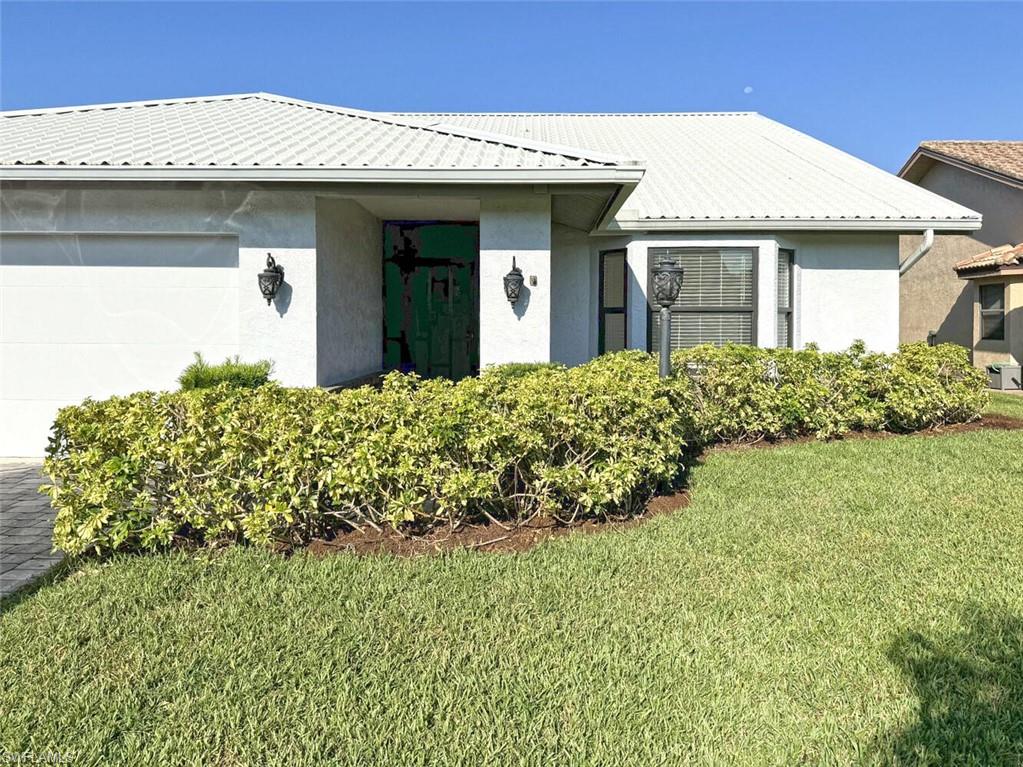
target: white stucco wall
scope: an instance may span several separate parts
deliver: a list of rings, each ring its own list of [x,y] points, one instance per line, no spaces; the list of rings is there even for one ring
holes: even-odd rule
[[[627,284],[627,348],[648,350],[648,300],[647,295],[648,287],[648,250],[652,246],[641,238],[626,242]],[[613,244],[599,248],[603,250],[613,248]]]
[[[797,347],[813,342],[828,351],[843,350],[856,340],[863,340],[871,351],[896,351],[899,340],[899,237],[894,234],[803,234],[778,238],[782,247],[791,247],[796,251],[794,328]]]
[[[480,201],[480,367],[508,362],[546,362],[552,359],[551,310],[551,231],[550,198],[548,194],[526,194],[488,197]],[[503,287],[503,276],[511,269],[514,256],[526,280],[519,302],[513,307],[506,298]],[[530,278],[535,276],[537,285],[530,285]]]
[[[305,193],[244,188],[200,189],[68,189],[14,188],[6,186],[0,203],[0,231],[193,233],[204,232],[235,234],[238,239],[238,352],[243,358],[268,357],[274,361],[277,379],[288,385],[311,385],[316,383],[315,355],[308,352],[315,347],[315,197]],[[258,290],[256,276],[263,268],[269,251],[285,269],[285,285],[274,307],[267,307]],[[106,283],[116,284],[121,275],[110,272]]]
[[[597,315],[595,290],[597,286],[592,274],[594,266],[588,233],[561,225],[553,225],[551,237],[551,294],[553,298],[551,306],[551,360],[569,365],[581,364],[596,354]]]
[[[60,189],[6,184],[0,197],[0,352],[0,455],[39,455],[45,446],[47,430],[58,407],[89,397],[103,397],[141,389],[171,389],[195,350],[216,361],[238,353],[243,359],[272,358],[277,379],[288,385],[316,384],[316,258],[314,198],[309,194],[251,189]],[[285,268],[285,286],[272,308],[260,296],[256,277],[270,251]]]
[[[383,307],[382,292],[382,222],[355,201],[345,199],[318,198],[316,202],[317,282],[318,303],[316,356],[317,364],[317,382],[321,385],[333,385],[380,371],[382,364],[383,333],[382,324]]]

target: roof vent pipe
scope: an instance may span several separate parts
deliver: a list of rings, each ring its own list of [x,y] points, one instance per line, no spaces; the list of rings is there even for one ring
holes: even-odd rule
[[[904,275],[920,259],[929,252],[933,245],[934,241],[934,229],[928,229],[923,232],[923,239],[916,249],[900,266],[899,275]]]

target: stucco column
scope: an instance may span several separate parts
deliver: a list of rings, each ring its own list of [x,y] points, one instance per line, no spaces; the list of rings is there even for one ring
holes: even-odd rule
[[[627,244],[627,283],[626,290],[627,312],[627,348],[632,349],[648,350],[647,334],[648,314],[649,305],[647,296],[648,288],[648,249],[653,243],[642,241],[632,241]]]
[[[756,310],[755,314],[756,326],[756,345],[763,348],[772,348],[777,346],[777,295],[778,242],[764,240],[757,249],[756,280]]]
[[[480,222],[480,309],[479,338],[481,367],[510,362],[546,362],[551,360],[551,219],[549,194],[525,194],[518,196],[481,199]],[[520,300],[512,307],[504,294],[503,277],[512,267],[513,256],[525,279]]]

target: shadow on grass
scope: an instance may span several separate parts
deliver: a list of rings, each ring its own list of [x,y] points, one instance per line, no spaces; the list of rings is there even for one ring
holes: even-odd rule
[[[65,579],[78,562],[66,556],[65,558],[41,575],[16,590],[0,598],[0,616],[22,602],[27,600],[44,587]]]
[[[948,637],[930,638],[911,631],[893,643],[888,657],[906,676],[919,700],[917,722],[882,737],[877,749],[884,763],[903,764],[982,765],[1019,767],[1023,762],[1023,619],[985,611],[968,611],[963,618],[964,631]]]

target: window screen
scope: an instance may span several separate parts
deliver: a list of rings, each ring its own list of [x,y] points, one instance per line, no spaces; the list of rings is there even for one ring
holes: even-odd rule
[[[980,289],[981,339],[986,340],[1005,340],[1005,322],[1004,301],[1005,285],[1000,283],[981,285]]]
[[[779,250],[777,272],[777,306],[778,310],[777,325],[777,346],[788,348],[793,346],[792,320],[793,314],[793,273],[794,253],[790,250]]]
[[[599,328],[599,353],[623,350],[627,345],[626,297],[627,293],[627,275],[626,252],[621,250],[600,253],[600,305]]]
[[[748,344],[754,343],[754,249],[651,248],[648,253],[650,269],[664,262],[680,263],[684,270],[683,286],[678,300],[672,308],[671,343],[673,349],[689,347],[704,343],[719,345],[729,342]],[[652,351],[659,351],[660,319],[658,307],[651,306],[650,345]]]

